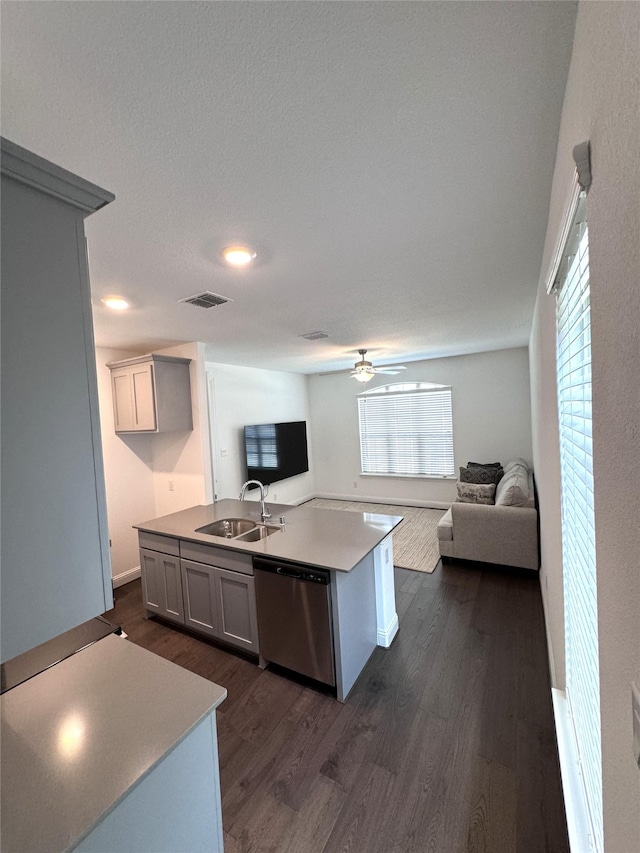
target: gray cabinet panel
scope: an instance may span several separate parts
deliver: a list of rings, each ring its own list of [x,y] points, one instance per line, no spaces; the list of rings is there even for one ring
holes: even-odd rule
[[[137,365],[131,368],[131,390],[133,403],[134,423],[134,430],[156,430],[156,417],[153,382],[153,364],[145,365]]]
[[[158,431],[181,431],[193,429],[192,416],[192,406],[190,384],[190,367],[187,359],[180,360],[176,358],[170,361],[168,356],[162,359],[154,357],[153,366],[154,375],[155,407]]]
[[[214,579],[217,593],[219,638],[237,647],[253,652],[258,653],[258,641],[256,603],[254,583],[253,577],[221,569],[215,569]]]
[[[184,612],[180,562],[177,557],[148,550],[141,548],[140,553],[144,605],[148,610],[171,620],[184,624],[185,619]]]
[[[253,575],[253,566],[252,555],[214,546],[192,542],[185,540],[180,540],[180,553],[182,558],[229,570],[246,574]]]
[[[161,593],[161,585],[159,577],[159,559],[161,555],[154,553],[148,553],[141,550],[140,553],[143,599],[146,609],[160,613],[163,609],[163,605]]]
[[[185,611],[185,625],[210,636],[218,637],[217,622],[216,589],[215,590],[214,575],[215,569],[206,565],[181,560],[183,592]]]
[[[133,429],[133,415],[129,371],[114,371],[112,374],[112,387],[113,403],[115,426],[116,431],[125,431]]]
[[[139,542],[139,547],[143,549],[147,549],[175,556],[180,556],[180,547],[179,540],[172,537],[140,531],[138,536]]]
[[[91,192],[97,207],[114,197],[2,139],[2,441],[2,576],[1,659],[8,660],[106,611],[113,604],[99,423],[95,356],[83,218],[89,210]],[[78,192],[85,199],[81,207],[75,205]]]
[[[177,558],[164,555],[160,555],[162,558],[163,571],[162,576],[164,580],[165,588],[165,615],[184,624],[183,590],[182,587],[180,563]]]

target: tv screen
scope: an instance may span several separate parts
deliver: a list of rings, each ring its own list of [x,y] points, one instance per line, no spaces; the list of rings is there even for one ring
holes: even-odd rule
[[[244,427],[244,433],[247,469],[247,479],[255,479],[266,485],[309,471],[308,462],[306,421],[291,422],[271,424],[249,425]]]

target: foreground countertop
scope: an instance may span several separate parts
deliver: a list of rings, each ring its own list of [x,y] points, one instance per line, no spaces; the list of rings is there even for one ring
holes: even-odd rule
[[[110,635],[2,695],[2,850],[52,853],[73,847],[203,719],[226,698],[226,690],[115,635]]]
[[[223,518],[249,518],[260,523],[260,502],[223,499],[212,504],[195,506],[185,510],[134,525],[138,530],[221,547],[231,550],[279,559],[311,566],[320,566],[339,571],[350,571],[369,553],[402,521],[403,517],[372,513],[314,508],[308,505],[295,506],[266,502],[272,517],[266,523],[278,523],[280,517],[284,515],[286,522],[283,527],[264,539],[253,543],[249,543],[196,532],[198,528]]]

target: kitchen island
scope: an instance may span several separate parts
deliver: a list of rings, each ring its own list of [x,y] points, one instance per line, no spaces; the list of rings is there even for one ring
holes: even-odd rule
[[[261,662],[255,592],[253,558],[257,556],[293,565],[324,569],[330,572],[330,600],[337,699],[344,701],[375,647],[389,647],[398,627],[394,593],[392,532],[403,517],[267,503],[271,516],[263,525],[258,502],[226,499],[204,506],[198,506],[135,525],[139,532],[144,603],[148,611],[257,656]],[[212,525],[226,519],[248,519],[259,530],[266,525],[269,533],[251,542],[241,538],[227,538],[204,531]]]
[[[2,774],[2,850],[8,853],[57,853],[69,850],[90,852],[119,850],[161,853],[168,850],[222,852],[223,846],[215,710],[225,699],[227,690],[111,633],[7,691],[1,696]]]

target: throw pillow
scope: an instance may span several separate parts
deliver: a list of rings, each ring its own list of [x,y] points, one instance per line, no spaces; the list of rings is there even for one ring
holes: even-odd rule
[[[503,476],[503,469],[494,467],[471,466],[466,468],[460,467],[459,471],[460,473],[459,478],[461,482],[475,484],[497,484]]]
[[[529,480],[527,471],[517,464],[516,466],[506,473],[497,487],[495,499],[497,505],[510,506],[525,506],[529,500]]]
[[[496,484],[476,484],[457,482],[458,502],[485,504],[489,505],[494,503],[494,496],[496,488]]]
[[[479,463],[471,461],[467,463],[467,467],[473,467],[494,468],[498,468],[502,467],[501,462],[489,463]]]

